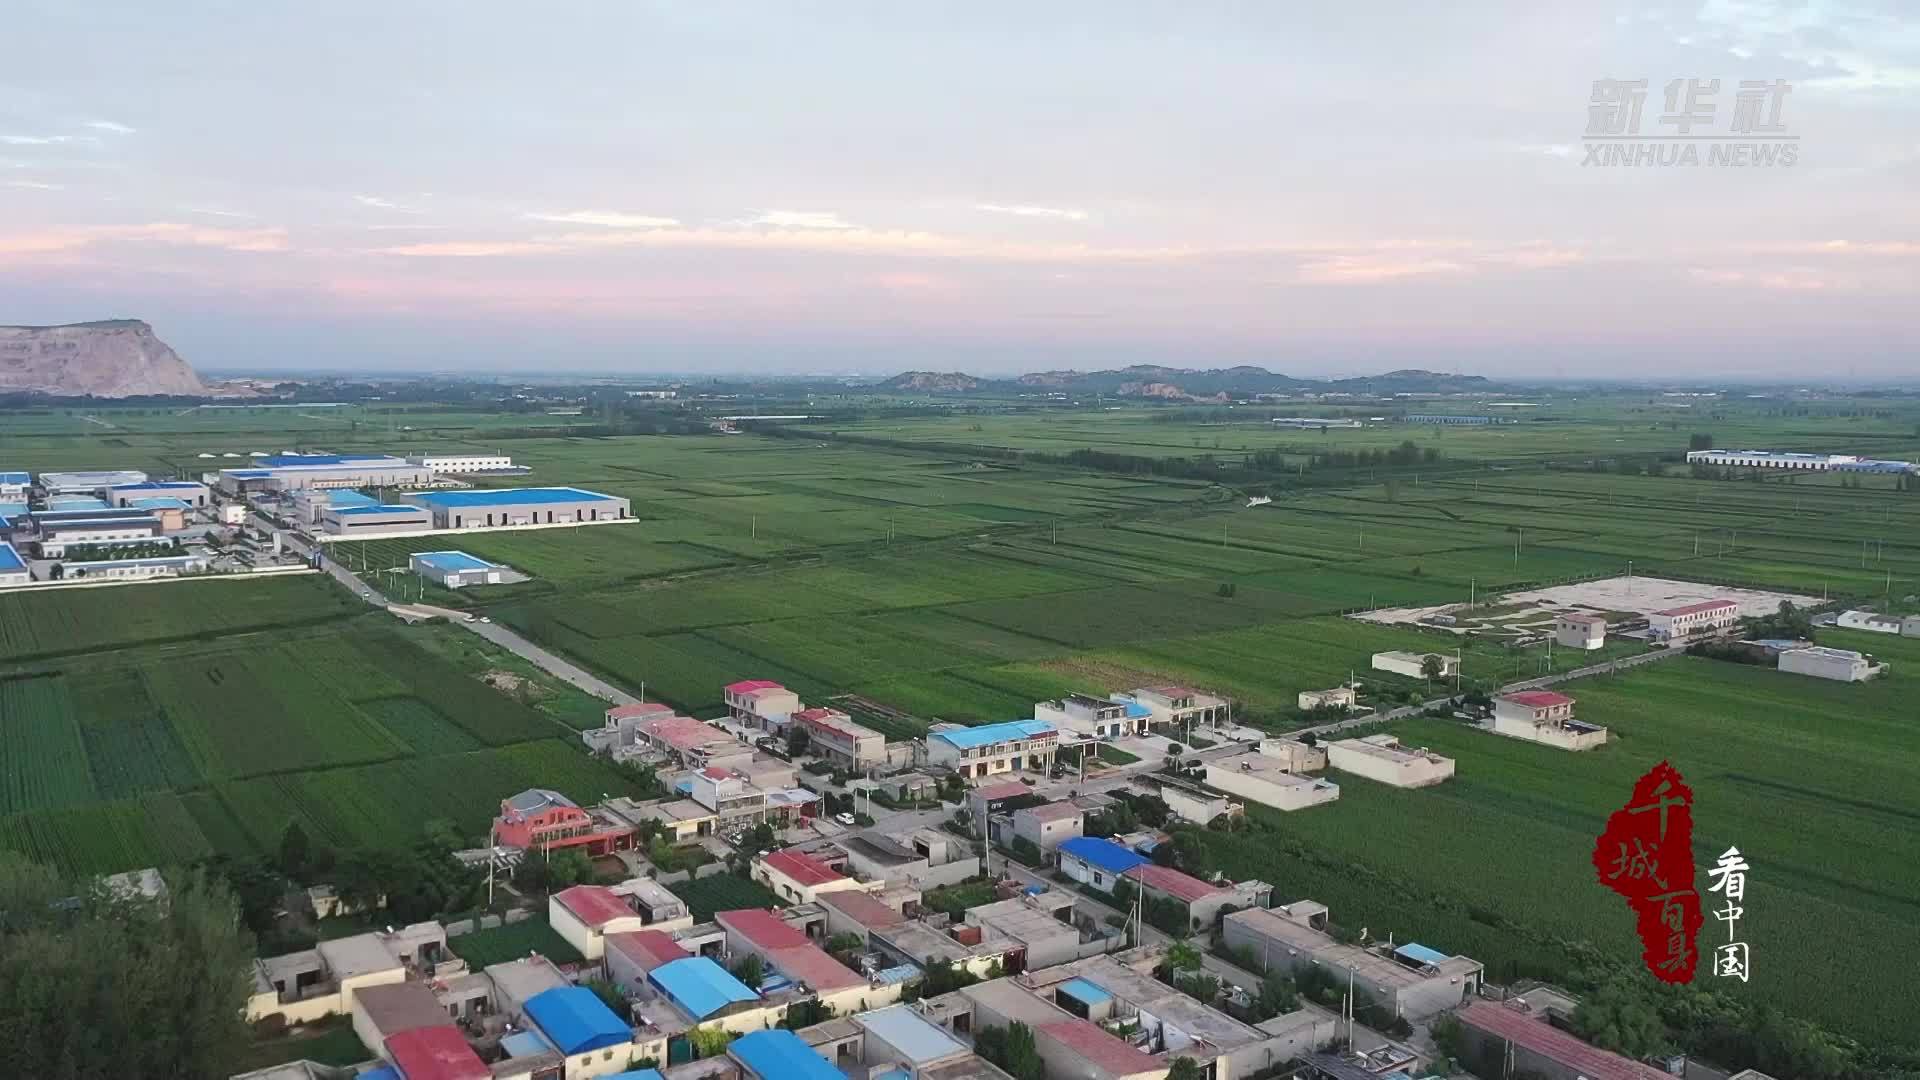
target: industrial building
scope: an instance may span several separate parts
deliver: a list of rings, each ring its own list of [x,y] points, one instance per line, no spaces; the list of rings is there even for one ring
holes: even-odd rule
[[[1211,787],[1278,810],[1293,811],[1332,802],[1339,798],[1340,788],[1332,782],[1302,775],[1289,769],[1286,760],[1263,753],[1254,753],[1210,761],[1206,765],[1206,783]]]
[[[39,486],[50,496],[68,494],[86,495],[117,487],[144,483],[149,479],[147,474],[137,470],[110,470],[102,471],[45,472],[39,475]]]
[[[1417,679],[1426,678],[1423,667],[1428,658],[1438,659],[1440,666],[1436,677],[1451,678],[1460,672],[1458,658],[1438,653],[1419,653],[1395,650],[1376,653],[1371,658],[1371,668]]]
[[[320,527],[328,538],[353,538],[397,533],[429,531],[434,527],[428,512],[416,506],[401,504],[375,504],[364,506],[329,507],[321,512]]]
[[[66,557],[68,547],[138,543],[156,540],[164,535],[164,524],[152,513],[136,509],[112,510],[39,511],[30,513],[26,519],[28,534],[33,537],[43,558],[56,559]]]
[[[1913,462],[1871,459],[1850,455],[1783,452],[1760,450],[1702,450],[1687,452],[1687,463],[1729,467],[1822,472],[1912,473],[1920,471],[1920,466]]]
[[[409,571],[449,589],[457,589],[473,585],[501,583],[504,568],[461,551],[438,551],[410,554],[409,559]]]
[[[1036,720],[1017,720],[971,727],[958,726],[930,732],[926,738],[927,756],[929,764],[947,767],[964,777],[983,777],[1026,769],[1043,772],[1051,768],[1058,746],[1058,731],[1050,724]]]
[[[1733,600],[1716,599],[1653,612],[1648,614],[1649,638],[1656,641],[1671,641],[1680,640],[1696,635],[1712,633],[1737,625],[1739,621],[1739,605]]]
[[[12,500],[24,498],[31,484],[30,474],[23,471],[0,471],[0,500]]]
[[[1500,418],[1484,415],[1436,414],[1405,414],[1398,419],[1402,422],[1412,424],[1444,426],[1473,425],[1487,425],[1516,422],[1510,418]]]
[[[1885,673],[1885,664],[1875,663],[1872,656],[1855,651],[1818,646],[1805,647],[1779,652],[1777,663],[1778,671],[1800,674],[1835,681],[1854,682],[1866,681]]]
[[[293,494],[293,516],[300,523],[311,526],[319,524],[323,513],[329,509],[341,509],[379,505],[380,501],[372,496],[350,489],[335,488],[331,489],[303,489]]]
[[[1405,747],[1393,735],[1379,734],[1356,739],[1335,740],[1324,744],[1331,767],[1396,787],[1413,788],[1437,784],[1455,775],[1455,761],[1424,748],[1412,749]]]
[[[432,471],[397,457],[381,454],[284,454],[261,457],[249,468],[220,470],[215,480],[220,489],[231,495],[266,492],[293,492],[308,489],[361,488],[401,488],[427,486],[434,482]]]
[[[1556,616],[1554,627],[1554,642],[1562,647],[1583,650],[1597,650],[1604,647],[1607,625],[1605,618],[1598,614],[1574,612]]]
[[[1336,973],[1350,971],[1354,987],[1363,990],[1395,1015],[1416,1022],[1473,1000],[1482,976],[1483,964],[1470,958],[1450,955],[1415,943],[1342,944],[1328,931],[1329,913],[1324,904],[1305,900],[1269,909],[1253,908],[1227,913],[1222,922],[1223,939],[1228,947],[1249,949],[1267,970],[1298,970],[1315,966]]]
[[[1494,699],[1492,729],[1497,734],[1573,751],[1587,750],[1604,744],[1609,736],[1606,728],[1575,720],[1573,713],[1576,699],[1554,691],[1532,690],[1500,695]]]
[[[140,483],[118,486],[107,489],[106,497],[112,507],[119,508],[137,504],[142,501],[157,498],[177,499],[194,508],[203,508],[208,505],[210,498],[209,488],[204,484],[191,481],[148,481]]]
[[[458,529],[545,524],[571,524],[631,520],[629,499],[570,487],[554,487],[409,493],[400,498],[431,513],[434,529]]]
[[[525,471],[516,468],[510,456],[505,455],[411,455],[406,460],[411,464],[428,469],[438,474],[483,473],[496,472]]]
[[[10,542],[0,541],[0,587],[8,587],[29,584],[33,580],[30,569]]]
[[[64,563],[56,572],[63,580],[129,580],[176,576],[205,572],[211,567],[210,559],[202,554],[184,553],[176,555],[136,557]]]

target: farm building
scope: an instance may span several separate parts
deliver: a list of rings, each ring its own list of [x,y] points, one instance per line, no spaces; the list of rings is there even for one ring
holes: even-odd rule
[[[206,507],[210,498],[210,492],[206,484],[190,481],[147,481],[139,483],[117,486],[107,489],[107,499],[113,507],[125,507],[146,499],[163,498],[178,499],[195,508]]]
[[[975,778],[1027,769],[1044,772],[1053,765],[1058,743],[1058,731],[1050,724],[1036,720],[1017,720],[971,727],[960,727],[930,732],[926,738],[928,760],[931,764],[950,768],[962,776]]]
[[[480,473],[518,471],[509,455],[468,454],[464,455],[412,455],[407,458],[408,462],[440,474]]]
[[[1304,711],[1320,708],[1352,708],[1356,703],[1356,694],[1353,688],[1344,686],[1327,689],[1301,692],[1297,695],[1297,707]]]
[[[8,587],[28,584],[33,580],[30,569],[10,542],[0,541],[0,587]]]
[[[1278,810],[1293,811],[1338,800],[1340,788],[1332,782],[1300,775],[1290,770],[1282,759],[1261,752],[1210,761],[1206,764],[1206,783],[1212,787]]]
[[[1786,650],[1778,653],[1777,670],[1836,681],[1857,682],[1875,678],[1886,670],[1884,664],[1877,664],[1870,655],[1855,651],[1816,646]]]
[[[809,750],[838,766],[856,771],[880,766],[886,762],[885,736],[880,733],[856,723],[846,713],[835,709],[815,707],[792,713],[790,720],[808,732]]]
[[[1450,678],[1459,673],[1459,663],[1458,658],[1437,653],[1419,653],[1395,650],[1372,654],[1371,668],[1417,679],[1425,678],[1423,667],[1428,658],[1438,659],[1440,665],[1436,677]]]
[[[1111,739],[1124,735],[1128,729],[1151,716],[1151,710],[1138,702],[1110,700],[1077,693],[1064,698],[1036,703],[1034,709],[1035,719],[1096,739]]]
[[[1328,909],[1321,903],[1304,900],[1271,908],[1252,908],[1228,913],[1221,922],[1224,941],[1231,948],[1247,948],[1261,959],[1263,969],[1296,970],[1316,966],[1335,972],[1351,970],[1354,986],[1363,990],[1396,1015],[1416,1022],[1474,999],[1484,966],[1471,958],[1450,955],[1415,943],[1358,945],[1343,945],[1328,932]]]
[[[772,731],[783,730],[792,714],[801,710],[802,705],[797,695],[780,684],[767,680],[749,679],[728,684],[723,687],[723,697],[732,718],[747,726]]]
[[[1836,627],[1895,635],[1920,636],[1920,616],[1903,616],[1868,611],[1848,610],[1838,614],[1835,621]]]
[[[1472,1001],[1457,1013],[1469,1061],[1499,1061],[1517,1072],[1522,1070],[1550,1080],[1667,1080],[1669,1073],[1596,1047],[1550,1023],[1545,1012],[1518,1007],[1513,1003]]]
[[[1392,735],[1381,734],[1355,739],[1336,740],[1325,744],[1330,767],[1398,787],[1411,788],[1436,784],[1454,776],[1455,760],[1424,749],[1408,749]]]
[[[422,532],[432,528],[432,520],[429,514],[417,507],[401,504],[376,504],[365,506],[329,507],[321,512],[320,527],[331,538],[346,538],[408,532]]]
[[[1739,620],[1739,605],[1733,600],[1715,599],[1652,612],[1648,616],[1650,639],[1658,641],[1681,640],[1695,635],[1711,633],[1736,625]]]
[[[1115,700],[1144,706],[1150,714],[1144,718],[1128,717],[1134,721],[1136,733],[1143,734],[1156,727],[1185,731],[1197,726],[1215,727],[1229,722],[1230,705],[1226,699],[1183,686],[1167,685],[1135,689],[1130,692],[1113,695]]]
[[[568,524],[632,520],[628,499],[570,487],[535,488],[412,493],[401,496],[404,500],[431,513],[434,528],[459,529],[546,524]]]
[[[1782,452],[1759,450],[1704,450],[1687,452],[1687,463],[1718,466],[1799,471],[1820,471],[1894,473],[1909,473],[1920,471],[1920,465],[1911,462],[1870,459],[1852,455]]]
[[[1493,728],[1494,733],[1569,750],[1585,750],[1606,743],[1608,735],[1606,728],[1574,720],[1575,699],[1560,693],[1543,690],[1532,690],[1500,695],[1493,700]]]
[[[503,567],[460,551],[440,551],[410,554],[409,569],[420,576],[450,589],[456,589],[472,585],[501,583]]]
[[[382,454],[284,454],[259,457],[249,468],[219,470],[216,481],[221,490],[234,495],[257,492],[295,492],[306,489],[357,488],[403,488],[427,485],[433,482],[432,472],[398,457]]]
[[[1562,647],[1584,650],[1598,650],[1604,646],[1607,626],[1605,618],[1597,614],[1587,613],[1566,613],[1556,617],[1554,625],[1554,642]]]
[[[49,496],[74,494],[87,495],[116,487],[143,483],[148,480],[148,474],[135,470],[44,472],[40,474],[40,486]]]

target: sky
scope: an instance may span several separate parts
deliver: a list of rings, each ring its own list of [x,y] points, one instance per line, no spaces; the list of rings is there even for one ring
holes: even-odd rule
[[[1920,378],[1920,13],[1909,0],[1512,3],[938,2],[461,2],[14,0],[0,75],[0,324],[142,317],[196,366],[217,370],[868,373],[930,368],[988,374],[1155,363],[1202,367],[1249,363],[1308,377],[1419,367],[1513,377]],[[1623,127],[1600,80],[1647,80],[1637,126]],[[1785,135],[1736,134],[1739,84],[1754,82],[1760,124]],[[1767,167],[1711,162],[1715,147],[1776,155]],[[1628,165],[1590,161],[1625,146]]]

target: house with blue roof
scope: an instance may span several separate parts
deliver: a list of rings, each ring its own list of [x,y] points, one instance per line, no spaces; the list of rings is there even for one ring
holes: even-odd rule
[[[1026,719],[968,727],[955,727],[930,732],[926,739],[929,764],[944,766],[967,778],[983,778],[1025,770],[1044,773],[1052,766],[1059,742],[1059,733],[1052,723],[1036,719]]]
[[[647,981],[664,995],[670,1003],[696,1023],[731,1013],[739,1006],[760,1001],[760,995],[746,986],[711,958],[703,956],[690,956],[661,964],[647,973]]]
[[[1081,836],[1063,841],[1058,848],[1059,870],[1077,882],[1105,891],[1111,891],[1116,883],[1127,871],[1152,862],[1148,858],[1110,840]]]
[[[796,1034],[788,1029],[775,1028],[751,1033],[736,1039],[729,1045],[727,1053],[741,1068],[745,1075],[763,1080],[845,1080],[843,1074]]]
[[[632,1065],[634,1056],[634,1033],[629,1023],[617,1015],[591,990],[583,986],[569,985],[547,990],[533,996],[524,1002],[524,1013],[552,1047],[567,1058],[565,1072],[568,1080],[622,1071]]]

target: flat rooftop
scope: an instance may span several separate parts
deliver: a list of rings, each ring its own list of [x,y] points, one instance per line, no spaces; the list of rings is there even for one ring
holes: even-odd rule
[[[1374,985],[1399,989],[1413,987],[1432,980],[1460,977],[1481,970],[1483,965],[1467,957],[1449,957],[1442,963],[1430,965],[1431,971],[1407,966],[1362,946],[1340,944],[1327,934],[1264,909],[1251,908],[1229,914],[1227,918],[1276,941],[1310,954],[1335,969],[1352,966],[1357,974]]]
[[[1402,764],[1414,761],[1443,761],[1448,759],[1431,751],[1406,747],[1391,736],[1370,736],[1365,738],[1338,740],[1323,745],[1345,749],[1397,764]]]
[[[441,571],[475,571],[495,569],[496,565],[461,551],[440,551],[413,554],[412,558],[422,564]]]
[[[516,489],[495,489],[414,493],[407,496],[421,504],[438,507],[478,507],[587,502],[594,501],[614,501],[616,496],[570,487],[541,487]]]

